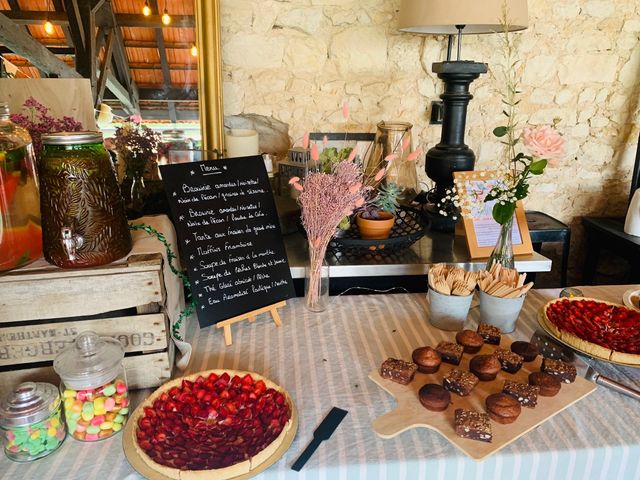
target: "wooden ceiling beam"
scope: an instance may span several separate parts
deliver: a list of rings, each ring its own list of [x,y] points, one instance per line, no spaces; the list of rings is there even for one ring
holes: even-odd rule
[[[156,42],[159,55],[164,85],[162,90],[168,90],[172,84],[170,71],[167,56],[162,28],[156,28],[155,31]],[[168,108],[169,118],[172,123],[177,123],[177,117],[175,104],[168,102]],[[153,13],[160,14],[157,0],[150,0],[150,6]]]
[[[55,75],[65,78],[81,78],[80,74],[60,60],[43,45],[33,38],[23,29],[6,16],[0,13],[0,42],[14,53],[26,58],[39,69],[50,75]]]
[[[169,88],[168,90],[156,88],[139,87],[139,101],[159,101],[178,102],[191,102],[198,101],[197,84],[192,87],[190,88]],[[114,95],[106,91],[104,99],[115,99]]]
[[[125,46],[129,48],[157,48],[157,43],[154,41],[127,40],[126,40],[125,41]],[[191,49],[194,43],[184,42],[165,42],[165,48],[168,49],[185,49],[183,50]]]
[[[189,15],[171,15],[172,21],[168,26],[162,23],[160,15],[152,15],[148,17],[141,14],[115,14],[117,24],[121,27],[165,28],[195,28],[195,20],[193,16]],[[48,18],[53,24],[60,25],[68,25],[67,16],[65,12],[53,12],[39,11],[25,11],[15,12],[11,10],[2,10],[0,13],[5,15],[19,24],[26,25],[43,23]],[[111,3],[106,0],[104,4]],[[65,3],[69,0],[64,0]]]
[[[114,28],[107,27],[105,42],[104,48],[105,46],[104,55],[99,69],[100,72],[97,83],[97,92],[95,100],[95,107],[98,108],[102,101],[107,83],[107,78],[111,69],[113,47],[115,35]]]
[[[72,47],[65,47],[67,46],[62,47],[58,46],[46,46],[47,50],[48,50],[55,55],[75,56],[75,49]],[[0,45],[0,54],[10,54],[15,53],[10,49]]]
[[[68,25],[60,25],[66,40],[68,46],[73,47],[73,41]],[[54,12],[62,12],[64,9],[63,5],[62,0],[52,0],[52,5],[54,9]]]
[[[162,57],[161,59],[161,63],[159,64],[138,62],[129,64],[132,70],[163,70],[163,77],[164,75],[164,68],[162,64]],[[171,64],[168,73],[172,70],[179,71],[192,71],[198,69],[197,64]]]

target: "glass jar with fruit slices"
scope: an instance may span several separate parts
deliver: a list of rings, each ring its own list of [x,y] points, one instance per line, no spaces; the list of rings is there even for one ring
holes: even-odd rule
[[[91,442],[108,438],[121,431],[129,415],[130,402],[125,374],[122,362],[124,355],[124,349],[119,341],[108,337],[101,337],[94,332],[88,331],[80,334],[72,345],[58,354],[54,361],[54,369],[62,380],[61,389],[66,423],[69,433],[77,440]]]
[[[66,434],[65,426],[61,419],[61,398],[57,388],[53,385],[46,383],[25,382],[21,384],[0,401],[0,430],[6,456],[12,460],[20,462],[29,462],[46,456],[55,451],[61,444],[65,438]]]
[[[10,121],[8,104],[0,101],[0,272],[20,267],[29,263],[40,257],[42,253],[42,239],[38,183],[32,146],[32,141],[27,130]]]

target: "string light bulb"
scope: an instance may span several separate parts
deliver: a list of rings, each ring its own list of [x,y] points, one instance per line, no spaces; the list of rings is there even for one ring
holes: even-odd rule
[[[166,5],[161,19],[161,20],[164,25],[169,25],[171,22],[171,16],[170,16],[166,7]]]
[[[148,0],[145,0],[145,2],[142,11],[143,15],[148,17],[149,16],[150,16],[152,12]]]
[[[54,26],[50,20],[49,21],[50,0],[48,0],[46,5],[47,11],[47,17],[43,27],[46,33],[46,34],[51,35],[54,33]]]
[[[192,44],[190,52],[193,57],[197,57],[198,55],[198,49],[196,45],[194,44]]]
[[[45,31],[48,35],[52,35],[54,32],[54,26],[51,21],[47,20],[46,21],[43,26]]]

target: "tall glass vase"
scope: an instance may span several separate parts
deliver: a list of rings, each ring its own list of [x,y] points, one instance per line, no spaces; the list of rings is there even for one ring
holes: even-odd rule
[[[314,247],[309,242],[309,263],[305,269],[305,306],[309,311],[316,312],[321,312],[327,309],[329,298],[329,267],[325,260],[326,247]]]
[[[514,258],[512,242],[512,232],[514,219],[512,215],[508,221],[501,225],[500,233],[496,244],[492,253],[487,262],[486,269],[488,270],[495,264],[499,264],[503,267],[508,268],[514,268],[515,263]]]

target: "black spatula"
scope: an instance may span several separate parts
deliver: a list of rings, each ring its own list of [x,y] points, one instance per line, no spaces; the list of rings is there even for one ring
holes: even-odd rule
[[[334,406],[314,432],[312,440],[306,448],[294,463],[292,467],[293,471],[300,471],[321,443],[321,442],[330,438],[348,412],[345,410],[335,407]]]

